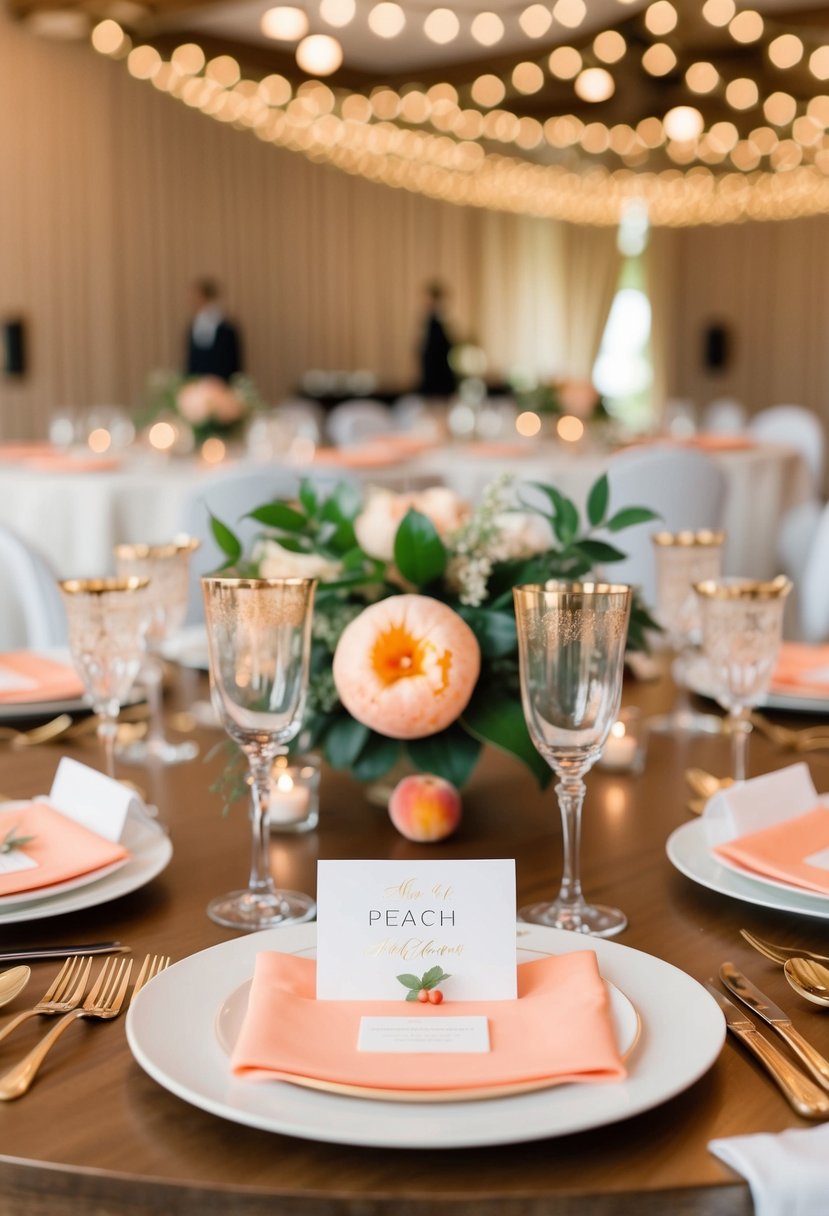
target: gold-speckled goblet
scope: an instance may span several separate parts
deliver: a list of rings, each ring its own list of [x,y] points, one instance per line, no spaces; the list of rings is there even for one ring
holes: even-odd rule
[[[559,778],[555,786],[563,827],[563,869],[560,893],[555,901],[533,904],[518,911],[521,920],[603,937],[614,935],[626,927],[627,917],[616,908],[590,904],[583,897],[580,876],[580,824],[585,791],[584,776],[600,755],[619,710],[625,650],[632,598],[631,588],[621,584],[552,582],[541,585],[524,585],[514,589],[523,710],[533,744]]]
[[[308,685],[313,607],[316,580],[296,578],[280,579],[225,578],[218,576],[201,579],[206,613],[212,700],[225,729],[246,755],[250,766],[252,843],[251,866],[248,887],[214,899],[208,906],[208,915],[222,926],[249,931],[310,920],[315,912],[315,903],[309,895],[275,888],[269,865],[268,812],[273,764],[276,756],[284,753],[301,728]]]
[[[725,578],[700,582],[695,587],[702,613],[702,642],[716,699],[728,713],[733,745],[733,778],[738,781],[745,781],[748,737],[751,730],[749,710],[763,701],[768,692],[781,643],[785,601],[793,585],[784,575],[768,582],[740,578]]]
[[[115,777],[114,749],[117,732],[117,717],[141,667],[145,651],[145,638],[151,615],[147,578],[69,579],[59,583],[67,616],[70,651],[94,710],[99,717],[98,734],[104,752],[105,770],[110,777]]]

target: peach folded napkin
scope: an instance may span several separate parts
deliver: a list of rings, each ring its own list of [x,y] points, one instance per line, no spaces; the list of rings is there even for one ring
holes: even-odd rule
[[[402,462],[407,454],[394,445],[387,445],[383,440],[362,446],[347,448],[323,448],[316,451],[313,458],[313,464],[357,469],[379,467]]]
[[[755,441],[748,436],[713,433],[699,433],[683,441],[684,445],[709,453],[740,451],[752,449],[756,446]]]
[[[34,868],[0,874],[0,897],[27,891],[33,891],[78,877],[128,859],[130,855],[122,845],[107,840],[70,819],[44,802],[35,801],[24,806],[0,813],[0,841],[13,829],[15,837],[30,836],[35,838],[21,847],[22,853],[36,863]]]
[[[776,879],[810,891],[829,895],[829,807],[818,806],[813,809],[751,833],[737,837],[716,847],[714,852],[753,873]]]
[[[234,1074],[247,1079],[291,1081],[292,1077],[312,1078],[341,1084],[389,1090],[424,1091],[491,1087],[539,1080],[599,1082],[623,1079],[626,1074],[615,1040],[607,996],[593,951],[582,951],[518,965],[518,1000],[494,1002],[447,1002],[439,1006],[400,1002],[319,1001],[315,999],[315,961],[279,953],[258,954],[247,1014],[231,1061]],[[487,1054],[443,1054],[363,1053],[356,1050],[361,1017],[439,1017],[454,1016],[488,1016],[491,1048]]]
[[[49,700],[57,701],[78,698],[84,694],[84,685],[76,671],[69,666],[27,651],[0,653],[0,704],[21,704]]]
[[[57,451],[50,442],[8,442],[0,444],[0,462],[13,462],[52,456]]]
[[[30,458],[26,462],[28,468],[34,471],[48,473],[104,472],[119,470],[122,464],[121,459],[116,457],[74,456],[57,452],[49,455],[42,455]]]
[[[772,679],[771,689],[782,692],[790,692],[797,690],[829,694],[829,645],[813,645],[787,642],[782,644]]]

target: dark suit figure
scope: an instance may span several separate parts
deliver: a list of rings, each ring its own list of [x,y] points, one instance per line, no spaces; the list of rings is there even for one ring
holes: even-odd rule
[[[235,325],[226,319],[221,308],[219,287],[214,281],[205,279],[196,283],[194,287],[195,312],[187,338],[186,374],[190,376],[216,376],[226,381],[243,370],[243,364],[240,335]]]
[[[455,392],[456,378],[449,361],[449,355],[453,345],[446,331],[441,314],[445,291],[440,284],[434,283],[427,288],[427,310],[422,340],[419,352],[421,368],[421,377],[417,392],[426,397],[449,397]]]

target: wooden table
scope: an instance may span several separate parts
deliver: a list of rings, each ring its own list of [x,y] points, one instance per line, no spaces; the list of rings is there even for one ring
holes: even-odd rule
[[[706,1150],[711,1137],[804,1126],[745,1052],[730,1040],[712,1070],[683,1095],[626,1122],[558,1139],[482,1150],[410,1152],[331,1146],[263,1133],[220,1120],[185,1104],[155,1084],[131,1059],[121,1020],[103,1025],[80,1023],[59,1042],[29,1096],[0,1108],[0,1214],[85,1213],[317,1216],[415,1216],[446,1212],[474,1216],[660,1216],[664,1213],[746,1216],[753,1210],[747,1187]],[[663,852],[668,832],[687,820],[683,771],[688,764],[726,772],[729,746],[723,738],[652,737],[645,773],[639,778],[590,773],[584,826],[583,869],[587,896],[623,907],[631,923],[619,940],[669,961],[702,981],[730,958],[795,1015],[798,1026],[829,1054],[829,1018],[790,993],[781,971],[743,945],[737,928],[826,951],[827,923],[754,908],[698,888],[672,869]],[[154,774],[132,769],[168,822],[176,853],[167,871],[146,888],[101,908],[3,930],[0,948],[119,937],[137,954],[161,950],[179,958],[231,937],[206,919],[208,898],[245,881],[248,827],[242,807],[223,820],[218,799],[206,790],[222,763],[219,757]],[[465,819],[456,837],[440,846],[421,847],[405,842],[348,776],[324,772],[320,829],[303,837],[273,837],[273,858],[278,882],[313,892],[318,857],[516,857],[521,901],[553,895],[559,877],[560,835],[552,792],[541,794],[518,765],[493,753],[486,755],[465,796]],[[62,749],[58,744],[0,754],[0,791],[22,797],[47,789]],[[0,1048],[2,1068],[14,1061],[42,1034],[42,1024],[28,1024]],[[754,773],[784,765],[788,756],[754,737],[749,760]],[[665,703],[667,689],[641,685],[628,689],[626,697],[653,711]],[[55,965],[37,964],[26,998],[38,997],[55,972]],[[809,758],[818,788],[829,789],[829,755]],[[94,739],[76,743],[70,753],[94,765],[98,760]],[[218,737],[206,730],[199,736],[205,753]],[[22,996],[4,1014],[27,1006]]]

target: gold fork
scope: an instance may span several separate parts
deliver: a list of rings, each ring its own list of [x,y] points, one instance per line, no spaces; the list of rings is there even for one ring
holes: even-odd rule
[[[771,741],[785,747],[790,747],[796,750],[817,750],[829,746],[829,727],[811,727],[799,729],[794,729],[770,722],[763,715],[753,710],[750,715],[750,722]]]
[[[740,929],[740,933],[744,940],[756,950],[770,960],[783,965],[789,958],[804,958],[829,965],[829,957],[801,948],[791,948],[782,946],[757,938],[744,929]]]
[[[133,1001],[142,987],[162,971],[169,967],[171,960],[169,956],[156,955],[152,956],[148,954],[144,959],[133,989],[132,996]]]
[[[81,1007],[66,1014],[24,1058],[0,1078],[0,1102],[15,1099],[26,1093],[43,1061],[55,1042],[76,1019],[88,1017],[107,1020],[117,1017],[121,1010],[127,990],[132,968],[132,960],[108,959],[103,965],[96,981]]]
[[[0,741],[9,741],[13,747],[26,747],[33,746],[50,741],[67,732],[73,726],[73,719],[69,714],[63,713],[53,719],[33,728],[23,731],[10,727],[0,727]]]
[[[15,1028],[33,1016],[40,1014],[53,1015],[65,1013],[77,1007],[81,1002],[89,975],[92,961],[79,956],[73,956],[67,959],[55,979],[39,1002],[31,1009],[18,1013],[0,1032],[1,1043]]]

